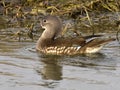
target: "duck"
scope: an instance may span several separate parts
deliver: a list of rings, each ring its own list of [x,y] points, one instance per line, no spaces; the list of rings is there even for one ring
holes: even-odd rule
[[[42,28],[44,28],[44,30],[37,42],[36,45],[36,49],[37,51],[47,55],[70,55],[85,54],[90,53],[90,54],[94,53],[98,53],[103,47],[104,46],[110,42],[116,40],[113,38],[104,39],[106,38],[101,38],[100,39],[101,35],[93,35],[85,36],[63,37],[61,34],[63,30],[62,29],[63,27],[61,19],[59,17],[51,15],[47,15],[49,16],[45,16],[41,19],[40,23]]]

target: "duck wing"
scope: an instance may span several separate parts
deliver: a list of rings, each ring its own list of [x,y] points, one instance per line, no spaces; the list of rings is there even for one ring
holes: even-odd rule
[[[52,41],[51,44],[53,46],[64,46],[69,47],[74,45],[78,45],[81,46],[85,44],[86,42],[86,40],[82,37],[66,37],[68,38],[64,37],[60,37],[62,38],[58,38]]]
[[[56,45],[59,46],[70,46],[77,45],[82,46],[86,44],[86,40],[89,39],[95,38],[96,37],[100,37],[104,35],[89,35],[87,36],[81,36],[67,37],[61,37],[57,38],[54,40],[53,41],[52,43],[51,41],[51,45],[55,45],[56,47]]]

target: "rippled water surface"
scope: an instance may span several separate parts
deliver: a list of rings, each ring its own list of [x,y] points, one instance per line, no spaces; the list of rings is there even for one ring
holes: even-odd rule
[[[46,56],[36,52],[34,48],[35,46],[35,42],[13,42],[1,41],[0,44],[0,90],[119,90],[120,86],[120,44],[116,41],[112,42],[104,47],[101,51],[100,53],[96,54],[87,55],[71,56]]]
[[[5,29],[0,29],[0,59],[0,90],[120,90],[120,44],[117,40],[106,45],[100,52],[101,53],[93,54],[82,55],[70,56],[54,56],[52,55],[46,56],[36,52],[35,49],[35,45],[36,41],[32,42],[33,41],[23,41],[19,42],[16,40],[7,40],[12,38],[9,38],[8,34],[11,34],[11,31],[15,31],[15,30],[14,26],[13,28],[3,30]],[[110,33],[104,33],[105,37],[115,37],[116,30],[113,34],[114,27],[110,26],[103,27],[102,24],[98,30],[101,30],[102,34],[104,29],[109,31],[108,32]],[[7,32],[7,35],[3,34]],[[17,28],[17,32],[18,30],[20,28]],[[112,30],[110,32],[109,29],[110,29]]]

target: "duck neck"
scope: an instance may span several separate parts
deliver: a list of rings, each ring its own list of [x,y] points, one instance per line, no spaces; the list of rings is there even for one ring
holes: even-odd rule
[[[53,41],[55,36],[54,32],[49,32],[52,30],[46,30],[48,29],[44,30],[44,31],[38,41],[37,44],[36,48],[41,49],[42,49],[49,46],[52,41]]]
[[[54,33],[51,29],[47,29],[47,27],[43,32],[40,38],[43,39],[53,39],[55,35],[55,31]]]

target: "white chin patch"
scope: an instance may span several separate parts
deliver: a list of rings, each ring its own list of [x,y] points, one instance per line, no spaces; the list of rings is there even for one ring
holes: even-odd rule
[[[45,26],[41,25],[42,28],[45,28]]]

